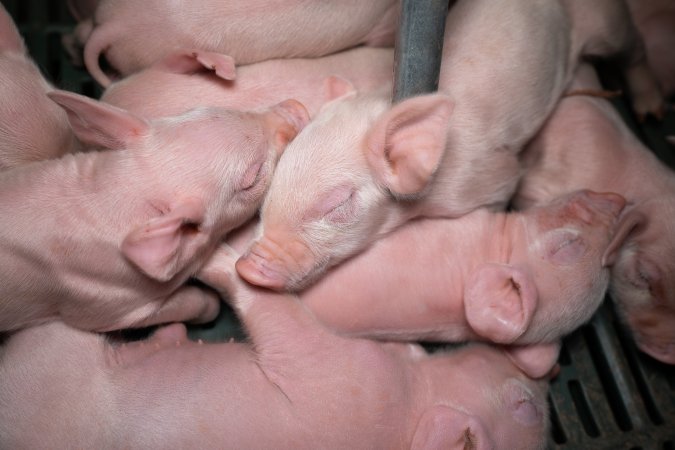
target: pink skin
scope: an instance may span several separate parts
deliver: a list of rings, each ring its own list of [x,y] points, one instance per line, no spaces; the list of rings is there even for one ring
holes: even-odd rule
[[[80,33],[88,39],[84,45],[84,62],[91,75],[105,87],[111,80],[99,67],[99,56],[104,55],[112,67],[124,77],[149,66],[178,48],[197,48],[204,51],[230,54],[240,65],[278,58],[319,57],[362,44],[373,46],[393,46],[399,7],[398,0],[379,0],[375,1],[345,0],[338,2],[329,2],[313,0],[249,0],[245,6],[238,1],[206,0],[198,3],[182,0],[178,1],[152,0],[143,2],[141,14],[137,2],[130,0],[102,0],[95,12],[92,33]]]
[[[671,0],[627,0],[634,21],[644,40],[648,62],[664,94],[669,97],[675,95],[675,54],[672,50],[675,46],[675,3]]]
[[[69,155],[58,160],[26,164],[0,175],[0,210],[5,211],[0,234],[0,251],[5,273],[0,291],[0,330],[11,330],[57,318],[83,329],[108,330],[170,321],[211,320],[219,311],[217,294],[184,284],[208,258],[226,233],[249,219],[258,208],[280,153],[309,119],[303,106],[293,99],[257,113],[213,108],[196,109],[183,115],[150,122],[128,112],[76,94],[56,90],[48,95],[67,111],[72,127],[84,144],[109,150]]]
[[[657,359],[675,365],[675,241],[672,224],[675,217],[675,174],[655,157],[631,132],[608,101],[599,98],[572,96],[562,100],[551,119],[526,150],[525,161],[529,168],[515,200],[515,205],[522,208],[543,202],[569,191],[584,188],[617,192],[624,196],[629,203],[620,226],[629,235],[624,244],[616,246],[608,256],[614,263],[611,273],[610,291],[622,317],[634,333],[638,346]],[[601,89],[597,79],[591,67],[582,67],[577,78],[574,88]]]
[[[581,55],[608,55],[624,49],[634,42],[627,13],[615,0],[592,3],[600,10],[587,10],[589,2],[547,2],[474,0],[458,2],[451,10],[447,21],[439,88],[441,93],[415,97],[391,107],[388,88],[371,94],[347,94],[327,104],[291,145],[280,162],[261,211],[262,220],[258,239],[237,265],[238,272],[249,282],[274,289],[297,290],[307,286],[330,267],[359,252],[375,240],[409,220],[419,217],[459,217],[481,206],[502,210],[516,189],[522,170],[517,156],[525,143],[536,133],[568,85]],[[658,106],[661,100],[655,85],[639,75],[644,73],[644,61],[635,56],[637,62],[629,67],[629,79],[652,85]]]
[[[109,86],[104,93],[101,100],[146,117],[157,117],[178,114],[197,106],[214,106],[247,110],[275,104],[287,98],[295,98],[305,105],[311,116],[315,116],[321,106],[333,97],[340,96],[344,90],[351,89],[351,85],[343,79],[349,79],[359,90],[368,91],[391,82],[393,70],[393,50],[364,47],[360,47],[329,56],[310,59],[283,59],[271,60],[235,68],[233,59],[226,55],[198,50],[176,51],[149,67]]]
[[[53,90],[29,56],[23,41],[14,23],[4,7],[0,4],[0,91],[0,97],[4,100],[0,101],[0,171],[28,162],[57,157],[79,149],[79,145],[69,125],[66,113],[49,99],[46,94]]]
[[[607,252],[625,238],[626,229],[614,231],[616,219],[625,204],[623,198],[615,194],[599,194],[588,191],[580,191],[556,200],[545,206],[522,213],[507,214],[480,210],[455,220],[425,219],[409,223],[380,240],[361,254],[332,269],[314,285],[299,293],[301,300],[323,324],[342,335],[382,339],[456,342],[482,340],[514,345],[507,348],[508,354],[521,369],[533,377],[540,377],[551,369],[558,356],[557,340],[588,320],[604,297],[609,279],[608,269],[603,261]],[[238,249],[246,249],[253,236],[256,220],[228,235],[227,243]]]
[[[228,291],[251,340],[247,343],[203,344],[187,341],[184,325],[176,324],[160,329],[146,342],[114,346],[99,336],[69,328],[57,322],[15,333],[4,347],[0,367],[0,434],[2,447],[33,447],[50,446],[92,448],[108,447],[217,448],[225,443],[232,448],[354,448],[355,443],[364,448],[448,449],[544,448],[547,434],[547,379],[531,380],[515,367],[501,350],[476,343],[454,351],[429,355],[417,344],[383,343],[367,340],[340,337],[323,328],[294,297],[252,288],[223,273],[233,271],[233,259],[219,258],[226,252],[219,252],[201,274],[204,280]],[[49,396],[34,387],[48,386]],[[69,420],[66,428],[60,419]]]
[[[344,334],[389,339],[424,340],[455,342],[478,339],[507,344],[530,344],[554,342],[587,321],[603,300],[609,280],[609,269],[602,264],[603,255],[613,241],[625,237],[614,235],[615,222],[625,202],[617,194],[598,194],[588,191],[582,191],[522,213],[501,213],[479,210],[458,219],[425,219],[409,223],[377,242],[363,253],[336,267],[310,288],[299,293],[303,303],[326,325]]]

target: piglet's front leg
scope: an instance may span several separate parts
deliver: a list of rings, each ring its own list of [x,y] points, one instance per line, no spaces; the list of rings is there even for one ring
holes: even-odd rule
[[[263,359],[268,348],[270,353],[277,357],[281,354],[293,355],[298,348],[307,346],[307,337],[312,335],[312,340],[317,341],[315,335],[329,334],[327,330],[321,326],[296,296],[276,292],[248,284],[239,277],[234,264],[241,255],[225,243],[221,245],[197,275],[200,280],[216,289],[229,302],[236,312]],[[281,335],[285,336],[283,341],[275,338]]]

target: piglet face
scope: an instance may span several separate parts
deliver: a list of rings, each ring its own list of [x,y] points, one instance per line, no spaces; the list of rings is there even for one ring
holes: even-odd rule
[[[346,101],[339,100],[326,107],[303,131],[289,146],[280,161],[261,211],[260,236],[237,264],[238,273],[251,283],[275,289],[295,290],[307,285],[328,267],[363,248],[384,220],[380,205],[386,198],[386,192],[379,187],[369,172],[362,141],[372,117],[354,117]]]
[[[291,139],[295,136],[308,120],[307,111],[297,101],[289,100],[261,113],[246,113],[216,108],[197,109],[180,116],[158,120],[154,132],[146,141],[140,140],[140,149],[129,148],[132,152],[138,151],[140,164],[147,163],[162,185],[171,187],[170,200],[149,200],[149,204],[160,214],[127,235],[122,244],[122,250],[127,259],[148,275],[160,281],[167,281],[192,263],[196,263],[215,242],[253,216],[259,207],[280,154]]]
[[[182,115],[157,121],[149,157],[156,165],[157,176],[173,178],[177,197],[189,192],[202,199],[207,209],[211,209],[211,223],[205,221],[201,226],[230,229],[241,224],[253,215],[262,201],[281,153],[309,119],[305,108],[295,100],[288,100],[260,113],[234,111],[218,108],[206,108],[196,109]]]
[[[614,236],[615,223],[626,202],[620,195],[611,193],[598,194],[591,191],[579,191],[556,201],[546,207],[534,209],[526,213],[525,224],[527,260],[535,282],[538,302],[529,335],[556,333],[558,337],[571,331],[589,319],[602,301],[608,285],[609,275],[603,258]]]
[[[242,224],[255,213],[267,188],[275,164],[287,144],[309,120],[306,109],[295,100],[288,100],[261,112],[242,112],[216,108],[199,108],[178,116],[149,121],[125,110],[72,93],[56,90],[48,96],[66,110],[71,126],[83,143],[99,148],[124,150],[121,161],[143,176],[143,191],[138,197],[147,220],[127,233],[121,245],[122,252],[128,260],[147,275],[159,281],[168,281],[178,273],[199,262],[227,232]]]
[[[408,218],[406,208],[412,206],[427,193],[445,151],[447,135],[447,124],[452,108],[450,98],[440,94],[413,97],[391,107],[388,96],[376,92],[359,96],[348,94],[325,105],[311,124],[292,144],[282,159],[273,181],[270,194],[262,208],[262,236],[237,263],[238,273],[250,283],[272,288],[296,290],[306,286],[326,269],[357,253],[370,243]]]
[[[488,332],[487,337],[497,336],[496,342],[527,344],[552,341],[570,332],[588,320],[603,300],[609,280],[609,273],[606,267],[605,254],[614,236],[615,221],[626,203],[621,195],[610,193],[599,194],[589,191],[578,191],[544,206],[527,210],[520,218],[522,235],[515,234],[512,252],[507,267],[494,267],[483,275],[489,281],[487,274],[498,280],[503,279],[502,287],[508,294],[498,308],[504,317],[491,328],[483,326]],[[483,323],[474,319],[475,324]],[[489,322],[487,316],[481,318]]]
[[[617,305],[619,314],[631,330],[639,348],[656,359],[669,364],[675,364],[675,281],[672,276],[675,271],[675,243],[673,239],[673,231],[672,218],[675,213],[675,203],[672,199],[666,198],[651,201],[637,206],[625,214],[621,225],[630,229],[626,242],[619,251],[615,264],[611,271],[612,278],[610,288],[612,298]]]
[[[430,385],[433,392],[432,406],[424,411],[414,433],[412,448],[492,449],[497,448],[543,448],[546,441],[548,420],[546,399],[548,382],[544,379],[533,380],[523,375],[499,349],[481,345],[472,345],[455,352],[452,364],[454,370],[448,371],[449,362],[440,355],[434,355],[424,363],[422,370],[431,380]]]
[[[282,152],[309,119],[303,106],[294,100],[288,100],[260,113],[243,112],[214,108],[197,109],[183,115],[157,121],[156,141],[152,146],[150,156],[162,170],[158,171],[158,176],[175,178],[177,189],[176,195],[181,196],[180,192],[191,192],[203,199],[203,203],[210,212],[211,223],[206,222],[202,225],[231,229],[252,216],[260,205],[271,180],[273,171]]]
[[[485,263],[476,268],[467,281],[464,300],[467,320],[476,333],[494,342],[506,344],[526,344],[549,343],[572,331],[589,319],[602,301],[609,281],[606,253],[614,241],[620,240],[620,236],[614,236],[614,224],[625,203],[624,198],[616,194],[599,194],[589,191],[578,191],[544,206],[530,209],[519,215],[511,215],[505,227],[514,226],[506,244],[499,252],[507,256],[505,263]]]

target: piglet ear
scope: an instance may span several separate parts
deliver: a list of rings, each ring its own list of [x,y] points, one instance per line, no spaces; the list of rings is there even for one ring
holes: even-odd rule
[[[14,22],[4,6],[0,5],[0,50],[9,50],[22,53],[26,53],[26,49],[22,38]]]
[[[537,294],[535,285],[530,276],[518,269],[511,266],[491,263],[487,263],[480,266],[470,275],[465,288],[464,299],[466,317],[469,324],[476,333],[496,343],[512,343],[526,331],[531,321],[537,302]]]
[[[447,96],[440,94],[431,94],[408,99],[396,105],[378,119],[369,134],[367,142],[367,158],[379,181],[394,194],[403,195],[417,194],[425,188],[438,167],[445,152],[449,117],[452,111],[452,103]]]
[[[412,450],[463,450],[467,449],[484,450],[494,448],[494,443],[483,424],[476,418],[450,407],[437,405],[424,412],[415,430],[411,447]]]
[[[193,260],[209,241],[208,234],[200,228],[205,212],[203,202],[196,199],[187,199],[172,208],[168,213],[152,218],[147,222],[129,233],[122,243],[121,250],[125,257],[147,275],[154,279],[164,282],[168,281]]]
[[[556,365],[560,350],[560,342],[554,342],[554,343],[504,347],[506,354],[513,363],[524,373],[530,378],[535,379],[545,377],[552,373]]]
[[[200,50],[190,50],[186,49],[173,52],[151,66],[159,70],[172,73],[183,74],[191,74],[206,70],[213,71],[215,75],[225,80],[234,80],[236,77],[236,72],[235,61],[231,56],[219,53]]]
[[[607,267],[612,266],[616,261],[622,247],[630,240],[630,236],[644,228],[648,224],[649,218],[643,213],[637,210],[633,210],[626,213],[621,217],[610,242],[602,257],[602,266]]]
[[[274,139],[278,149],[283,150],[286,146],[310,121],[309,113],[302,103],[293,99],[289,99],[278,104],[269,109],[271,114],[268,118],[268,122],[274,129]]]
[[[337,76],[329,76],[324,81],[325,98],[326,102],[345,97],[355,95],[357,91],[354,85],[347,79]]]
[[[92,99],[85,96],[66,91],[54,90],[47,94],[51,99],[62,107],[66,111],[71,127],[78,138],[85,144],[110,149],[118,149],[125,148],[137,141],[149,132],[150,125],[147,121],[125,110]]]

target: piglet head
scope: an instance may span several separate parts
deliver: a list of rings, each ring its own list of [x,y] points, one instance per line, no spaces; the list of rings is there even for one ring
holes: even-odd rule
[[[276,162],[288,143],[309,120],[306,110],[296,100],[288,100],[261,112],[244,112],[215,108],[196,109],[179,116],[147,121],[124,110],[70,93],[58,92],[49,95],[68,112],[71,124],[82,141],[98,147],[128,150],[132,161],[144,170],[147,208],[151,213],[148,221],[131,230],[122,243],[122,251],[127,258],[149,276],[162,281],[168,280],[230,230],[242,224],[254,215],[268,187]]]
[[[600,194],[589,191],[578,191],[544,206],[508,216],[507,230],[511,227],[507,263],[486,263],[476,269],[467,282],[465,294],[465,309],[468,322],[477,333],[495,342],[527,344],[542,342],[551,342],[573,330],[589,319],[603,300],[609,281],[609,272],[604,261],[604,255],[614,234],[615,222],[625,203],[624,198],[614,193]]]
[[[611,272],[612,278],[610,284],[611,296],[621,317],[631,330],[639,348],[656,359],[669,364],[675,364],[675,281],[672,276],[675,272],[675,242],[672,230],[672,218],[675,214],[675,200],[664,197],[636,205],[623,215],[619,227],[627,236],[626,240],[613,246],[607,257],[614,263]]]
[[[440,162],[445,146],[446,123],[450,110],[447,98],[439,94],[411,99],[391,108],[387,97],[379,94],[361,95],[348,94],[325,105],[312,122],[289,147],[280,162],[261,212],[260,236],[237,264],[238,273],[249,282],[269,288],[295,290],[305,287],[330,267],[357,253],[382,234],[403,220],[398,215],[400,206],[392,194],[408,197],[422,193]]]
[[[497,348],[474,344],[451,352],[452,363],[437,353],[423,363],[422,373],[429,378],[432,394],[431,406],[424,410],[414,431],[412,449],[453,449],[542,448],[546,441],[548,423],[546,397],[548,379],[533,380],[527,377]]]

